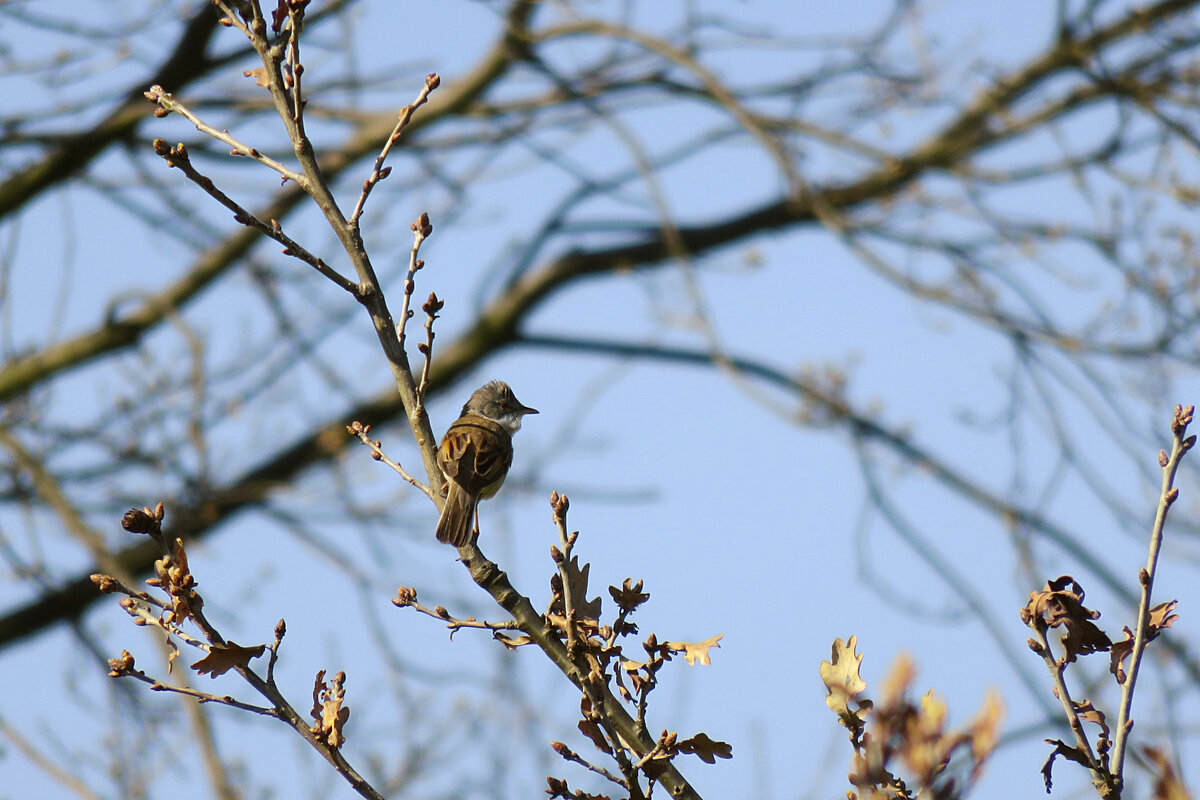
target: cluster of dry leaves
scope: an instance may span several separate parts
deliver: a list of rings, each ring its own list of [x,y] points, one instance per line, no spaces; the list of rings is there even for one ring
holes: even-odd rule
[[[191,696],[200,702],[214,702],[295,723],[299,717],[283,699],[274,683],[273,670],[286,627],[282,619],[276,626],[274,643],[245,647],[222,637],[203,614],[204,601],[196,590],[197,582],[190,569],[183,540],[163,534],[162,526],[165,512],[161,503],[154,509],[130,509],[123,517],[122,526],[131,533],[148,535],[159,544],[164,554],[154,563],[154,576],[146,580],[146,585],[165,593],[166,599],[130,587],[110,575],[97,574],[91,577],[101,592],[125,594],[119,605],[132,617],[135,625],[158,628],[168,651],[167,666],[170,674],[180,653],[178,641],[206,653],[189,667],[197,673],[214,678],[234,670],[272,703],[269,707],[255,706],[227,696],[219,696],[154,679],[136,667],[134,656],[125,649],[119,657],[109,660],[110,676],[135,678],[149,684],[153,691],[168,691]],[[345,742],[344,726],[350,713],[345,704],[345,672],[338,672],[331,684],[326,682],[324,669],[316,674],[313,692],[312,722],[306,729],[314,740],[336,752]],[[265,680],[250,669],[250,662],[270,650],[270,657]],[[199,631],[198,636],[189,631],[193,628]]]
[[[1034,652],[1048,661],[1052,671],[1060,679],[1067,665],[1076,661],[1078,657],[1100,652],[1109,652],[1109,670],[1119,687],[1129,687],[1129,677],[1125,665],[1135,645],[1135,633],[1127,626],[1123,627],[1124,638],[1115,643],[1093,622],[1101,613],[1083,605],[1085,591],[1073,577],[1065,575],[1048,582],[1043,589],[1030,593],[1028,604],[1020,612],[1022,621],[1038,634],[1038,638],[1030,638],[1027,643]],[[1071,745],[1061,739],[1045,739],[1053,748],[1041,769],[1047,792],[1052,788],[1052,767],[1059,756],[1099,773],[1100,782],[1097,787],[1103,797],[1110,796],[1121,787],[1111,762],[1112,732],[1106,715],[1088,699],[1075,700],[1066,695],[1065,699],[1079,723],[1086,722],[1097,726],[1093,753],[1085,729],[1072,721],[1072,728],[1077,732],[1077,744]],[[1143,752],[1156,769],[1156,792],[1154,796],[1157,800],[1183,800],[1191,796],[1176,775],[1170,761],[1158,750],[1146,747]],[[1144,635],[1146,644],[1154,640],[1179,618],[1174,612],[1177,602],[1173,600],[1156,605],[1150,609]],[[1053,628],[1062,629],[1059,639],[1062,655],[1055,658],[1047,644],[1046,633]],[[1063,693],[1056,685],[1056,695],[1064,701]]]
[[[1080,583],[1068,574],[1047,582],[1042,589],[1030,593],[1028,602],[1020,613],[1022,621],[1035,633],[1027,642],[1032,651],[1043,659],[1053,682],[1054,693],[1060,704],[1075,743],[1057,739],[1044,740],[1053,747],[1041,770],[1047,794],[1051,791],[1053,762],[1060,757],[1086,768],[1100,800],[1120,800],[1124,789],[1124,764],[1133,725],[1132,704],[1140,663],[1148,645],[1177,620],[1175,600],[1151,605],[1151,597],[1168,512],[1180,494],[1173,481],[1183,457],[1194,447],[1197,437],[1184,435],[1194,416],[1194,406],[1176,405],[1171,424],[1173,442],[1170,453],[1161,450],[1157,458],[1163,477],[1158,508],[1150,537],[1147,565],[1138,572],[1140,595],[1135,628],[1123,627],[1124,638],[1114,643],[1094,622],[1101,614],[1084,606],[1085,593]],[[1109,670],[1120,692],[1115,723],[1089,699],[1074,699],[1066,681],[1066,669],[1081,657],[1100,652],[1109,652]],[[1165,753],[1157,749],[1142,747],[1142,753],[1154,776],[1154,800],[1187,800],[1190,796]],[[1051,629],[1059,629],[1058,647],[1062,655],[1055,656],[1048,634]],[[1085,723],[1097,729],[1091,736]]]
[[[620,587],[610,585],[607,590],[616,608],[611,621],[603,623],[604,601],[600,596],[589,597],[590,565],[571,553],[580,534],[566,531],[567,496],[553,493],[550,501],[560,534],[560,545],[550,548],[555,570],[550,579],[550,600],[542,619],[551,632],[565,645],[568,657],[579,666],[583,676],[578,729],[600,752],[616,761],[620,775],[587,760],[562,742],[552,742],[553,750],[566,761],[578,764],[622,787],[630,798],[648,797],[658,779],[678,755],[694,755],[709,765],[732,756],[732,745],[712,739],[702,732],[681,740],[676,732],[661,730],[649,752],[640,753],[613,728],[613,721],[605,716],[594,687],[604,687],[629,705],[639,734],[648,734],[647,712],[651,694],[659,683],[659,674],[667,663],[681,656],[690,666],[711,664],[710,650],[720,646],[721,634],[700,642],[660,641],[653,632],[639,645],[645,656],[628,657],[624,651],[627,637],[638,635],[638,627],[629,617],[651,597],[641,582],[626,578]],[[452,634],[463,628],[486,629],[509,650],[534,643],[535,638],[526,632],[515,632],[512,623],[479,621],[473,618],[456,618],[440,605],[431,609],[419,604],[415,589],[402,587],[392,602],[444,620]],[[572,790],[565,779],[547,777],[549,797],[579,800],[609,800],[608,796]]]
[[[863,656],[855,653],[857,638],[852,635],[847,643],[838,637],[833,643],[831,660],[821,664],[820,675],[828,691],[826,703],[848,730],[854,751],[849,780],[856,790],[847,794],[851,800],[912,800],[917,797],[950,800],[962,799],[981,774],[984,764],[996,746],[1004,709],[997,694],[989,693],[976,717],[962,730],[947,730],[947,707],[931,690],[915,702],[908,696],[916,673],[912,661],[904,656],[898,657],[885,679],[881,700],[877,703],[865,697],[866,683],[859,674]],[[962,769],[948,769],[955,755],[967,759]]]

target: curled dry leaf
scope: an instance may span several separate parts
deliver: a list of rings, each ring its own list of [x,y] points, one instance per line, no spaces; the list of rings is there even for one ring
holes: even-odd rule
[[[1115,677],[1119,685],[1124,685],[1126,678],[1126,673],[1124,669],[1124,662],[1132,651],[1134,643],[1134,637],[1130,628],[1126,625],[1123,629],[1124,638],[1112,645],[1110,649],[1110,671]]]
[[[719,648],[723,634],[719,634],[697,643],[687,642],[667,642],[666,647],[673,653],[683,653],[685,659],[689,665],[711,665],[711,658],[708,651],[712,648]]]
[[[512,635],[503,633],[499,631],[494,631],[492,636],[508,650],[516,650],[518,647],[529,644],[534,640],[527,635]]]
[[[1085,699],[1072,704],[1081,720],[1095,724],[1101,729],[1096,742],[1096,752],[1102,756],[1108,751],[1111,742],[1110,731],[1105,714],[1093,705],[1091,701]]]
[[[1155,606],[1150,610],[1147,624],[1146,643],[1153,641],[1163,629],[1171,627],[1178,617],[1174,612],[1178,601],[1172,600]],[[1134,633],[1127,627],[1123,627],[1124,638],[1111,646],[1110,653],[1110,671],[1115,677],[1119,685],[1123,685],[1125,681],[1124,661],[1130,656],[1134,643]]]
[[[262,87],[268,87],[270,82],[265,68],[259,68],[244,71],[242,76],[254,78],[257,86]]]
[[[1172,600],[1153,607],[1149,613],[1147,641],[1153,640],[1162,629],[1171,627],[1178,617],[1174,612],[1178,601]]]
[[[265,651],[265,645],[260,645],[253,647],[242,647],[232,641],[228,641],[226,645],[212,645],[207,656],[190,666],[200,674],[209,674],[213,679],[234,668],[245,668],[250,660],[259,656]]]
[[[325,670],[317,672],[314,684],[313,697],[314,703],[311,712],[315,724],[310,727],[310,731],[331,747],[338,750],[346,740],[342,730],[350,715],[350,709],[344,705],[346,674],[340,670],[329,685],[324,680]]]
[[[1077,747],[1068,745],[1060,739],[1045,739],[1046,743],[1056,746],[1044,763],[1041,772],[1043,776],[1046,792],[1050,793],[1052,786],[1052,779],[1051,774],[1054,761],[1056,757],[1061,756],[1090,769],[1091,765],[1085,753]]]
[[[1071,576],[1064,575],[1047,583],[1042,590],[1030,593],[1029,601],[1020,613],[1023,622],[1033,628],[1043,630],[1060,626],[1065,629],[1061,641],[1064,651],[1063,659],[1068,663],[1075,661],[1078,656],[1109,650],[1113,643],[1102,630],[1092,622],[1101,614],[1083,606],[1084,590]]]

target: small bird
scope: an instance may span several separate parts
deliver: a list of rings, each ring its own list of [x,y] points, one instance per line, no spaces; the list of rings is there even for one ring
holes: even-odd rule
[[[446,498],[436,530],[437,540],[461,548],[472,541],[473,525],[479,500],[493,497],[503,484],[513,459],[512,435],[521,428],[523,415],[540,413],[535,409],[522,405],[505,382],[493,380],[476,390],[462,408],[461,415],[448,429],[438,449],[438,462],[448,481]]]

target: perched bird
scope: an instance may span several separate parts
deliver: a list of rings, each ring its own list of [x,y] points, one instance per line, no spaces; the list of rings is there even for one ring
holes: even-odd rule
[[[446,500],[436,530],[437,540],[461,548],[472,541],[473,524],[479,500],[494,497],[504,481],[513,459],[512,435],[521,428],[523,415],[540,413],[535,409],[522,405],[505,382],[493,380],[476,390],[465,404],[458,419],[450,425],[438,449],[438,462],[448,481]]]

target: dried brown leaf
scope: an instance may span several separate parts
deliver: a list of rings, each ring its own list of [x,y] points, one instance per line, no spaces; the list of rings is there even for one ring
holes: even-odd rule
[[[331,684],[324,681],[325,671],[321,670],[317,674],[314,683],[313,697],[314,703],[311,713],[315,724],[310,727],[311,732],[317,736],[332,748],[339,749],[346,741],[343,729],[350,715],[350,709],[344,705],[345,695],[344,685],[346,678],[345,672],[340,671],[335,675]]]
[[[1134,643],[1133,632],[1127,627],[1123,627],[1124,638],[1110,646],[1110,671],[1121,686],[1125,683],[1126,675],[1123,664],[1131,653]]]
[[[831,660],[820,664],[820,676],[828,691],[826,705],[837,714],[843,725],[856,734],[862,730],[863,722],[871,706],[868,700],[858,701],[858,696],[866,689],[866,683],[860,678],[859,671],[863,656],[854,653],[857,641],[856,635],[852,635],[847,643],[838,638],[833,642]],[[853,711],[850,705],[853,701],[856,707]]]
[[[534,640],[527,635],[511,635],[503,633],[499,631],[493,631],[493,637],[505,647],[510,650],[516,650],[518,647],[529,644]]]
[[[667,642],[666,647],[673,653],[683,653],[685,659],[689,665],[711,665],[711,659],[708,651],[712,648],[719,648],[723,634],[719,634],[701,642]]]
[[[1191,794],[1175,771],[1174,765],[1164,752],[1157,748],[1145,747],[1141,749],[1143,754],[1153,767],[1152,773],[1154,777],[1154,781],[1151,800],[1192,800]]]
[[[570,589],[577,620],[598,623],[602,608],[602,601],[600,596],[587,601],[588,583],[591,564],[584,564],[581,569],[577,556],[574,556],[562,566],[567,575],[568,587]],[[548,613],[552,615],[565,616],[561,574],[557,572],[551,576],[552,599]]]
[[[602,731],[597,723],[589,720],[581,720],[578,724],[579,729],[594,745],[599,750],[610,755],[613,753],[612,749]]]
[[[1091,621],[1101,616],[1099,612],[1088,609],[1083,604],[1084,592],[1080,584],[1070,576],[1064,575],[1047,583],[1042,590],[1030,593],[1029,601],[1021,613],[1022,620],[1028,625],[1040,629],[1062,627],[1065,631],[1061,636],[1065,662],[1073,662],[1079,656],[1108,650],[1113,645],[1105,633]]]
[[[1178,601],[1172,600],[1150,608],[1148,624],[1147,641],[1153,640],[1163,629],[1171,627],[1178,617],[1174,612]]]
[[[262,67],[249,70],[243,72],[243,77],[253,77],[257,86],[262,87],[268,87],[270,84],[266,69]]]
[[[265,651],[265,645],[260,645],[253,647],[242,647],[232,641],[228,641],[226,645],[212,645],[207,656],[192,664],[191,668],[195,670],[200,674],[208,674],[213,678],[223,674],[231,669],[246,667],[251,659],[258,657]]]
[[[716,758],[732,759],[732,747],[728,743],[711,740],[705,733],[701,732],[686,740],[678,742],[677,748],[680,753],[689,754],[694,754],[707,764],[715,764]]]
[[[1068,745],[1060,739],[1045,739],[1046,743],[1056,746],[1050,754],[1041,769],[1047,794],[1051,791],[1052,785],[1051,772],[1055,758],[1061,756],[1087,768],[1091,766],[1085,753],[1078,748]]]

